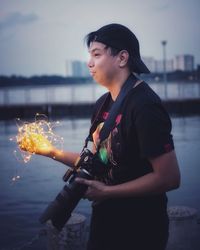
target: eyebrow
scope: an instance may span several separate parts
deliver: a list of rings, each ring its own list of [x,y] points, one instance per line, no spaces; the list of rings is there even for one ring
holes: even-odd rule
[[[96,51],[101,51],[101,49],[99,48],[95,48],[91,50],[89,48],[88,52],[89,50],[89,53],[94,53]]]

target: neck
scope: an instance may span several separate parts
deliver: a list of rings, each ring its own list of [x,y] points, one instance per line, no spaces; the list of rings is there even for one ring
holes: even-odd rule
[[[108,87],[107,85],[107,88],[109,91],[113,100],[115,101],[123,85],[129,76],[130,74],[130,72],[125,72],[123,73],[122,73],[116,76],[113,80],[109,85]]]

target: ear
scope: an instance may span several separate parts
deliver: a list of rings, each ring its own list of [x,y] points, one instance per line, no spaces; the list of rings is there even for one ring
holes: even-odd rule
[[[120,51],[118,57],[119,55],[119,67],[122,68],[126,66],[128,62],[129,57],[129,53],[125,50],[121,50],[123,51]]]

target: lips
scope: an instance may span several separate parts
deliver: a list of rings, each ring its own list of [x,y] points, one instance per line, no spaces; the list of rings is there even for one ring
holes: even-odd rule
[[[94,75],[96,73],[94,71],[90,71],[90,75]]]

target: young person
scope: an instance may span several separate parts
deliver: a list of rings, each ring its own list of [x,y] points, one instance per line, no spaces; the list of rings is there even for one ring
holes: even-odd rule
[[[77,178],[77,182],[89,186],[84,197],[93,201],[90,232],[87,250],[145,250],[149,249],[158,250],[164,250],[167,244],[168,236],[167,191],[178,188],[180,184],[180,174],[171,133],[171,121],[158,96],[145,82],[135,76],[142,73],[149,73],[148,69],[142,61],[140,56],[139,43],[135,35],[125,26],[118,24],[109,24],[87,35],[86,39],[90,57],[88,64],[91,75],[96,82],[108,89],[108,102],[97,121],[93,134],[94,153],[99,148],[103,150],[104,154],[102,161],[108,165],[108,169],[102,178],[95,177],[95,181]],[[108,116],[110,110],[127,79],[133,82],[133,86],[124,99],[117,116],[114,127],[107,138],[99,146],[99,134],[104,123]],[[55,148],[51,147],[45,150],[38,148],[37,153],[51,157],[72,167],[80,154],[71,152],[61,152]],[[97,100],[92,118],[92,123],[105,99],[105,94]]]

